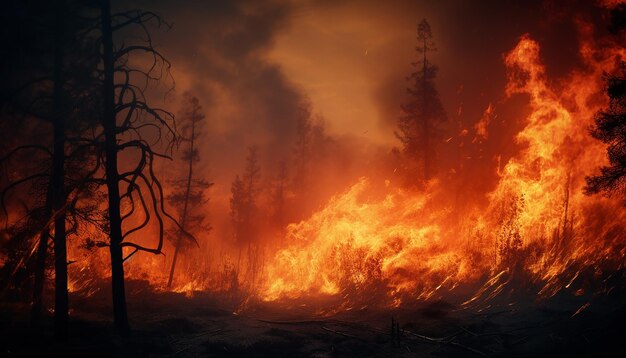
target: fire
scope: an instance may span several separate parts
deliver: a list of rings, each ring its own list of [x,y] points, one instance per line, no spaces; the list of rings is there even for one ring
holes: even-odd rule
[[[341,295],[348,306],[355,303],[380,303],[394,306],[414,300],[421,300],[439,296],[460,286],[474,283],[479,289],[465,303],[470,303],[481,297],[491,298],[503,292],[511,280],[523,278],[543,296],[553,295],[562,290],[572,289],[584,275],[603,276],[603,269],[619,269],[623,267],[625,253],[624,212],[618,203],[605,198],[587,197],[583,195],[584,177],[592,173],[604,161],[605,148],[587,134],[595,113],[602,104],[598,95],[602,90],[601,73],[614,65],[617,52],[598,52],[586,41],[581,47],[581,57],[587,62],[588,70],[574,73],[557,86],[550,82],[540,58],[540,45],[526,34],[504,59],[509,74],[506,96],[527,95],[531,112],[516,140],[523,148],[499,170],[499,180],[487,197],[489,204],[459,213],[446,201],[442,182],[432,181],[422,193],[411,192],[389,186],[384,188],[383,199],[376,198],[370,180],[362,179],[345,192],[333,198],[328,205],[307,220],[289,226],[287,236],[290,246],[278,252],[268,268],[266,281],[260,295],[266,300],[322,295]],[[615,217],[602,224],[597,215],[609,214]],[[494,108],[490,105],[488,112],[492,115]]]
[[[611,70],[623,55],[615,46],[594,46],[592,29],[580,23],[581,35],[580,56],[586,66],[559,81],[552,81],[542,63],[539,43],[525,34],[504,58],[508,79],[505,96],[526,96],[530,112],[515,139],[521,149],[501,166],[498,155],[496,182],[484,197],[486,201],[457,207],[450,198],[455,184],[444,178],[431,180],[421,191],[403,189],[390,180],[362,178],[306,220],[288,225],[284,241],[286,245],[264,260],[260,279],[245,283],[245,258],[241,263],[237,255],[220,251],[221,259],[210,263],[204,253],[217,248],[209,243],[195,254],[190,250],[188,262],[183,263],[171,291],[192,295],[195,291],[232,292],[240,290],[266,301],[333,297],[339,300],[339,310],[374,305],[393,307],[418,301],[444,297],[455,293],[466,306],[510,292],[513,282],[517,287],[531,290],[543,298],[565,290],[580,296],[587,290],[611,290],[605,273],[623,269],[626,254],[625,211],[618,201],[598,196],[588,197],[583,194],[584,179],[605,162],[605,147],[587,133],[595,114],[604,104],[602,97],[602,72]],[[127,278],[147,280],[157,290],[165,290],[166,274],[171,258],[166,255],[135,255],[125,264]],[[108,277],[106,250],[100,250],[87,259],[79,260],[70,269],[71,290],[93,293],[85,276]],[[489,105],[480,121],[473,129],[481,142],[489,140],[488,127],[497,116],[498,107],[497,103]]]
[[[336,294],[349,295],[378,292],[382,289],[393,297],[423,287],[422,296],[428,296],[441,285],[440,276],[445,281],[447,276],[456,277],[466,274],[466,268],[457,264],[458,255],[442,239],[442,229],[432,223],[444,213],[435,211],[429,214],[431,198],[397,189],[380,200],[370,201],[364,197],[371,185],[367,179],[362,179],[346,192],[332,199],[327,207],[313,215],[310,219],[288,227],[287,238],[293,246],[279,252],[274,263],[268,270],[269,283],[264,295],[265,300],[272,300],[282,296],[294,298],[304,293],[309,295],[324,294]],[[425,258],[416,264],[415,257]]]
[[[372,188],[370,181],[364,178],[344,193],[333,198],[325,208],[313,215],[310,219],[288,227],[287,239],[291,242],[291,246],[279,252],[267,272],[268,284],[262,294],[265,300],[321,295],[342,295],[350,301],[354,300],[364,304],[387,302],[392,305],[399,305],[406,299],[428,299],[443,289],[453,289],[460,280],[477,279],[480,273],[471,265],[462,243],[462,238],[458,238],[440,223],[452,214],[449,208],[436,205],[434,199],[440,189],[440,184],[433,181],[426,196],[396,188],[387,188],[389,192],[381,199],[368,200],[367,194]]]

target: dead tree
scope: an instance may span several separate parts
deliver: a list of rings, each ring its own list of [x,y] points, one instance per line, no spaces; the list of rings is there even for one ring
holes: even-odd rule
[[[154,13],[136,10],[111,15],[110,0],[101,0],[102,71],[101,75],[103,86],[103,107],[102,126],[104,130],[104,147],[102,155],[105,175],[103,180],[107,187],[108,203],[109,242],[98,244],[109,248],[111,258],[112,288],[115,327],[119,334],[126,335],[130,330],[127,313],[124,278],[124,262],[139,251],[155,254],[162,254],[164,218],[172,220],[187,239],[194,240],[164,208],[163,188],[154,170],[155,158],[172,158],[153,149],[153,145],[141,137],[147,128],[156,131],[157,141],[170,150],[176,139],[173,115],[168,111],[148,105],[145,93],[148,82],[161,80],[163,76],[169,74],[170,63],[153,45],[147,24],[152,22],[159,26],[166,24]],[[145,36],[145,43],[114,47],[113,35],[116,31],[134,25],[138,26]],[[159,227],[155,247],[147,247],[126,240],[131,236],[147,226],[155,218]],[[127,151],[134,151],[139,154],[139,159],[131,170],[122,173],[118,172],[118,156]],[[129,56],[138,52],[150,55],[153,61],[148,69],[130,67]],[[141,211],[145,218],[139,225],[123,232],[122,223],[137,211]],[[122,214],[122,203],[128,203],[129,209]],[[136,82],[143,79],[145,85],[140,87]],[[124,256],[124,248],[131,250]]]

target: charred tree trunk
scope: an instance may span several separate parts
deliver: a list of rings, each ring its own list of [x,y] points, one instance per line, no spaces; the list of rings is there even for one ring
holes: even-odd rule
[[[118,150],[116,138],[115,92],[114,87],[114,63],[110,0],[101,0],[101,13],[102,35],[104,79],[103,98],[103,125],[105,136],[105,167],[106,183],[108,194],[108,209],[110,232],[110,249],[112,278],[112,296],[115,328],[121,336],[128,335],[130,331],[128,320],[125,296],[125,289],[122,244],[122,234],[120,206],[119,175],[117,165],[117,158]]]
[[[52,177],[52,195],[54,218],[55,293],[55,309],[54,313],[55,335],[58,339],[67,339],[68,307],[68,288],[66,236],[65,220],[66,222],[65,205],[66,199],[64,177],[65,154],[64,150],[65,138],[65,108],[63,88],[64,31],[65,21],[64,17],[65,5],[63,0],[59,0],[56,5],[54,64],[54,85],[53,104],[54,116],[53,120],[54,132],[54,143]]]
[[[189,148],[188,170],[186,184],[184,201],[180,224],[183,231],[185,229],[189,202],[193,172],[195,133],[195,127],[197,119],[197,109],[193,103],[192,107],[191,124],[191,132]],[[170,288],[172,284],[178,255],[182,244],[182,238],[180,235],[177,239],[175,249],[173,260],[169,276],[167,287]]]
[[[169,275],[167,286],[169,288],[171,288],[172,283],[176,264],[182,239],[179,236],[176,241],[175,249],[172,264]]]

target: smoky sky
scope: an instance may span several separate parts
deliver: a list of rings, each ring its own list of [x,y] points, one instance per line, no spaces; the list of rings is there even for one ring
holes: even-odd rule
[[[402,103],[406,101],[407,77],[412,71],[411,62],[416,60],[416,26],[424,17],[431,23],[437,50],[432,59],[439,67],[437,86],[449,118],[461,117],[464,127],[471,128],[491,102],[495,104],[500,120],[490,129],[502,132],[500,136],[491,136],[495,151],[506,151],[520,126],[519,103],[502,104],[506,75],[502,54],[512,49],[522,35],[527,33],[540,43],[549,75],[557,80],[579,64],[577,23],[583,21],[594,24],[597,37],[605,33],[605,11],[593,1],[530,0],[526,1],[493,0],[411,1],[335,1],[313,0],[269,1],[136,1],[137,6],[160,13],[173,25],[169,31],[159,31],[154,40],[172,62],[177,94],[190,90],[199,98],[206,112],[209,130],[203,147],[212,172],[226,186],[242,168],[247,146],[259,144],[265,163],[277,162],[291,156],[298,106],[310,98],[314,112],[324,114],[329,134],[339,137],[353,137],[373,145],[397,146],[393,133]]]
[[[295,134],[295,120],[300,105],[306,100],[305,96],[282,72],[279,64],[268,61],[264,55],[272,46],[275,35],[285,29],[290,15],[290,5],[286,3],[238,0],[234,1],[196,1],[192,2],[148,1],[136,2],[137,6],[157,12],[171,24],[171,29],[158,32],[154,40],[172,63],[172,74],[176,82],[176,97],[187,91],[198,97],[207,117],[206,139],[201,144],[201,159],[209,162],[211,174],[227,187],[234,175],[242,170],[247,147],[255,145],[260,146],[264,161],[285,159],[291,151],[292,138]],[[173,101],[174,108],[179,102]]]

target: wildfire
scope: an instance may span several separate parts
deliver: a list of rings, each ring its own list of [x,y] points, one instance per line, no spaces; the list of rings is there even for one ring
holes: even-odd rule
[[[442,240],[442,229],[433,223],[440,217],[447,215],[445,208],[434,211],[429,196],[398,190],[385,196],[383,200],[370,202],[363,198],[370,186],[368,180],[362,179],[346,192],[332,199],[327,207],[312,216],[309,220],[288,226],[287,238],[293,246],[279,252],[274,263],[268,269],[269,284],[264,294],[265,299],[270,300],[283,296],[294,298],[302,294],[340,294],[348,296],[366,292],[371,293],[382,292],[393,297],[422,288],[420,296],[427,297],[442,286],[442,281],[466,275],[467,268],[458,264],[459,255],[451,248],[450,243]]]
[[[526,34],[503,59],[509,73],[505,96],[527,96],[530,112],[515,139],[522,149],[501,166],[498,160],[496,184],[485,196],[487,204],[473,204],[458,208],[449,198],[454,185],[441,179],[433,179],[420,191],[401,189],[389,180],[382,182],[369,178],[362,178],[306,220],[288,225],[283,247],[265,262],[259,279],[246,287],[265,301],[332,296],[340,299],[340,310],[371,305],[397,306],[417,301],[443,297],[454,291],[466,305],[509,292],[510,283],[515,282],[518,288],[530,289],[541,296],[551,296],[563,290],[579,295],[587,289],[610,290],[605,272],[614,272],[623,268],[626,255],[625,212],[618,201],[598,196],[590,197],[583,195],[584,178],[605,162],[605,147],[589,135],[588,130],[598,109],[602,107],[602,73],[613,68],[623,54],[611,46],[600,49],[584,38],[591,38],[590,29],[581,24],[580,56],[587,66],[557,82],[551,81],[541,60],[539,44]],[[189,295],[196,291],[234,291],[243,287],[239,280],[245,270],[236,255],[227,257],[216,271],[201,253],[180,269],[179,278],[170,290]],[[126,273],[129,278],[148,280],[155,287],[165,290],[166,270],[169,260],[166,256],[137,255],[128,261]],[[91,259],[78,261],[70,271],[72,291],[89,290],[82,282]],[[482,142],[490,139],[487,129],[497,112],[497,103],[489,105],[482,120],[473,128]],[[108,276],[104,264],[92,268],[101,276]],[[100,249],[101,261],[106,261],[105,251]]]
[[[383,199],[366,200],[372,183],[363,178],[348,190],[332,199],[327,206],[305,221],[289,226],[287,236],[290,246],[277,254],[267,271],[267,280],[260,294],[266,301],[323,294],[340,295],[348,302],[370,303],[374,302],[392,305],[435,297],[460,285],[474,283],[481,287],[465,303],[471,303],[481,297],[491,298],[503,292],[509,282],[522,278],[541,295],[553,295],[561,290],[573,288],[584,274],[602,278],[604,268],[621,269],[624,261],[624,214],[618,203],[604,198],[586,198],[582,192],[585,177],[604,161],[605,148],[587,133],[594,114],[601,105],[597,95],[602,88],[601,73],[614,65],[617,52],[595,53],[588,42],[581,45],[581,57],[587,61],[588,70],[572,74],[559,86],[550,83],[540,59],[540,45],[526,34],[504,59],[509,74],[506,95],[522,94],[528,96],[531,112],[516,139],[524,148],[504,165],[495,188],[487,196],[489,203],[486,208],[474,208],[460,214],[445,202],[441,184],[433,180],[422,194],[389,187]],[[614,215],[614,219],[602,224],[597,218],[603,214]]]

